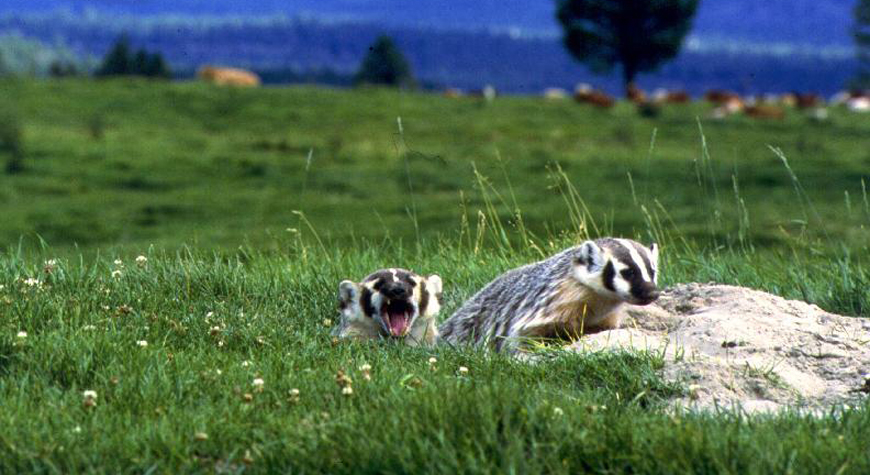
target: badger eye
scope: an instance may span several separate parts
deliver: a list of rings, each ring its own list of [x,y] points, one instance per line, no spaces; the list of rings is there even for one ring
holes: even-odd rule
[[[635,275],[636,274],[634,269],[632,268],[628,268],[621,271],[621,275],[627,280],[631,280]]]

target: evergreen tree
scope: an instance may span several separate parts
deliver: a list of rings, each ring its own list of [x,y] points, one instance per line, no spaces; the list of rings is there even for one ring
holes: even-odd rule
[[[853,32],[857,48],[858,64],[858,75],[855,81],[855,86],[859,88],[866,88],[870,89],[870,0],[860,0],[854,9],[855,23]]]
[[[132,66],[133,58],[131,58],[129,39],[126,35],[122,35],[116,42],[103,60],[102,64],[95,74],[98,76],[114,76],[127,75],[132,73]]]
[[[149,55],[148,55],[143,72],[145,76],[156,78],[164,78],[168,79],[171,78],[171,72],[166,62],[160,53],[154,53]]]
[[[557,17],[564,30],[563,40],[566,47],[576,59],[587,64],[594,72],[610,72],[617,64],[621,65],[623,80],[627,90],[639,73],[655,70],[664,62],[673,58],[678,54],[684,38],[691,27],[691,20],[697,9],[700,0],[557,0]]]
[[[409,63],[391,39],[387,36],[381,36],[369,47],[369,51],[363,60],[359,69],[355,76],[355,83],[360,84],[373,84],[403,87],[413,87],[414,81]]]
[[[146,73],[148,65],[149,57],[148,53],[143,49],[139,49],[132,57],[130,64],[130,68],[129,75],[146,76]]]

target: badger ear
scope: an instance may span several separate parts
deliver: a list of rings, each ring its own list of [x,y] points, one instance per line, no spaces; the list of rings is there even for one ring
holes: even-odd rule
[[[656,243],[652,243],[650,247],[651,255],[651,259],[654,266],[657,266],[659,255],[659,247]]]
[[[426,279],[426,286],[430,293],[437,295],[442,293],[442,279],[437,274],[433,274]]]
[[[349,280],[344,280],[339,285],[338,297],[339,303],[342,308],[346,307],[356,299],[359,294],[359,285]]]
[[[603,268],[605,261],[602,250],[594,241],[588,240],[581,244],[577,259],[577,263],[585,266],[589,272],[596,272]]]

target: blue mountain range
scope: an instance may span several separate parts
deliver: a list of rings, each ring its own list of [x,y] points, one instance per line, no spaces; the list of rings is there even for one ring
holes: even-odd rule
[[[305,16],[326,20],[356,20],[381,23],[390,26],[408,26],[445,29],[511,29],[524,33],[557,35],[559,30],[553,18],[555,0],[260,0],[252,1],[226,0],[3,0],[0,4],[0,14],[19,14],[64,9],[75,12],[95,10],[101,13],[136,15],[164,15],[169,14],[223,16],[261,16],[270,15]],[[697,37],[760,43],[781,43],[820,47],[852,45],[852,13],[856,0],[702,0],[692,33]]]

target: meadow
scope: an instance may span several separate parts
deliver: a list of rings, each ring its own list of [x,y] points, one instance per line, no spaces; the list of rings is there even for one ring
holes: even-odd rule
[[[870,405],[832,408],[829,414],[786,413],[758,417],[731,411],[696,413],[669,410],[666,400],[686,388],[660,378],[661,356],[645,353],[561,354],[532,365],[462,348],[409,349],[386,343],[336,344],[331,337],[337,282],[392,264],[441,275],[445,282],[444,317],[497,274],[589,237],[615,233],[662,244],[662,283],[717,281],[758,288],[856,317],[870,317],[867,193],[870,119],[833,109],[829,121],[818,123],[793,110],[783,122],[759,122],[739,117],[708,122],[703,103],[669,108],[654,118],[641,117],[626,103],[608,112],[527,97],[500,98],[493,102],[378,90],[345,91],[311,88],[224,90],[199,85],[119,81],[0,82],[4,130],[20,129],[21,170],[0,175],[0,240],[6,247],[0,262],[0,473],[199,473],[406,473],[410,472],[517,473],[867,473],[870,469]],[[343,394],[336,380],[339,370],[352,379],[352,394]]]
[[[816,122],[795,110],[782,122],[733,117],[720,122],[706,119],[710,107],[701,103],[666,108],[658,118],[643,118],[627,103],[605,112],[565,101],[547,102],[535,97],[503,97],[491,104],[475,99],[447,100],[437,95],[380,90],[342,91],[305,87],[240,90],[212,88],[197,83],[163,84],[144,81],[69,81],[39,82],[4,80],[0,85],[0,123],[15,124],[20,131],[24,170],[0,176],[0,202],[4,207],[0,244],[44,241],[55,249],[122,248],[136,253],[152,244],[175,249],[184,244],[230,250],[244,243],[267,248],[289,228],[300,228],[300,210],[323,239],[341,245],[359,239],[415,241],[434,236],[454,237],[464,221],[476,226],[479,210],[491,209],[508,228],[523,227],[543,240],[573,226],[565,198],[565,178],[575,187],[600,231],[634,236],[646,232],[646,218],[640,209],[665,210],[686,238],[708,242],[742,234],[760,247],[789,246],[796,236],[810,242],[823,236],[853,248],[866,244],[868,219],[867,184],[870,165],[870,118],[832,109],[829,121]],[[807,194],[796,194],[790,171],[771,147],[779,149]],[[9,156],[0,151],[0,164]]]

